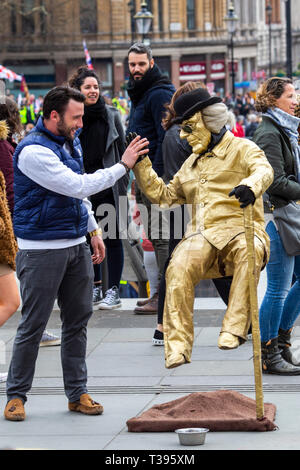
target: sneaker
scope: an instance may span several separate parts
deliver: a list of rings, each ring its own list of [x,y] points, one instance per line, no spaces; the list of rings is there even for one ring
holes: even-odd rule
[[[121,307],[122,304],[119,295],[119,291],[117,287],[113,286],[112,288],[107,290],[105,294],[105,298],[99,303],[99,309],[107,310],[114,309]]]
[[[160,331],[156,329],[155,330],[152,340],[152,344],[155,346],[163,346],[164,344],[164,336],[163,332]]]
[[[40,342],[40,347],[55,346],[59,346],[61,343],[61,339],[57,336],[54,335],[45,330],[42,336],[42,338]]]
[[[93,289],[93,305],[98,305],[103,298],[102,293],[102,288],[100,287],[94,286]]]
[[[0,373],[0,383],[5,382],[6,382],[8,374],[9,373]]]

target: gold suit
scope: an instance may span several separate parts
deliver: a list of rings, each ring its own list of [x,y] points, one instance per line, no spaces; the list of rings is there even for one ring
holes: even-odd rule
[[[189,124],[194,131],[187,135],[182,129],[181,137],[186,138],[193,149],[191,156],[187,159],[167,186],[155,172],[148,157],[135,165],[134,172],[139,186],[152,203],[158,204],[162,208],[168,208],[174,205],[188,204],[190,215],[190,221],[184,236],[173,252],[166,274],[166,297],[164,307],[164,331],[166,367],[171,368],[191,360],[194,333],[193,322],[194,289],[201,279],[208,279],[226,276],[233,276],[228,305],[221,329],[221,334],[228,333],[238,339],[238,344],[228,346],[228,348],[236,347],[246,339],[250,321],[249,291],[247,273],[247,250],[244,229],[243,211],[238,200],[228,195],[233,188],[239,185],[246,185],[252,190],[256,198],[253,208],[257,281],[261,270],[268,260],[269,252],[269,239],[264,227],[264,216],[262,195],[273,180],[273,171],[264,154],[252,141],[236,137],[228,130],[211,152],[202,153],[210,141],[199,112],[190,119],[183,122],[183,126]],[[226,343],[222,344],[219,338],[219,347],[227,349]]]

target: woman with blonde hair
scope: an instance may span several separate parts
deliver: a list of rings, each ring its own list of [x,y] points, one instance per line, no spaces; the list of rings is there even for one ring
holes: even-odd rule
[[[287,254],[282,242],[272,213],[273,209],[284,207],[291,201],[300,201],[300,148],[298,142],[298,130],[300,119],[294,116],[297,103],[297,97],[291,78],[272,77],[262,84],[258,91],[255,106],[257,111],[262,112],[262,120],[253,137],[254,142],[263,150],[274,171],[274,180],[272,184],[267,190],[269,210],[265,215],[266,223],[266,230],[270,239],[270,259],[267,265],[267,289],[260,310],[260,323],[262,346],[262,365],[264,373],[283,375],[300,375],[300,364],[291,352],[291,335],[293,326],[300,312],[300,256],[291,256]],[[293,274],[296,280],[292,286]]]

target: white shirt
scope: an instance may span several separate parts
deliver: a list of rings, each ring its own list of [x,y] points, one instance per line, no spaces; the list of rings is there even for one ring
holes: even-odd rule
[[[25,147],[20,153],[18,159],[18,167],[22,173],[41,186],[56,193],[75,198],[82,199],[88,211],[88,233],[99,227],[94,217],[91,204],[87,197],[113,186],[127,171],[122,164],[116,164],[109,168],[97,170],[94,174],[78,174],[66,166],[52,150],[46,147],[39,145],[30,145]],[[86,241],[85,236],[73,239],[39,240],[33,240],[17,238],[18,246],[21,249],[49,249],[64,248],[76,245]],[[69,146],[66,143],[63,148],[70,154]]]

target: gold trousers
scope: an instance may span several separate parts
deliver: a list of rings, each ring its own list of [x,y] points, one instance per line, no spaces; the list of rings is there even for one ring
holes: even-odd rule
[[[193,312],[194,302],[194,290],[200,280],[216,278],[226,276],[233,276],[229,297],[228,306],[222,324],[221,332],[228,332],[245,340],[251,321],[248,276],[247,248],[245,234],[241,233],[229,242],[223,249],[219,250],[209,243],[201,234],[197,234],[181,241],[175,249],[166,272],[166,296],[164,306],[164,335],[166,368],[169,368],[177,364],[185,362],[191,362],[191,357],[194,338]],[[256,280],[258,284],[260,272],[266,258],[266,253],[264,245],[259,238],[255,235]]]

